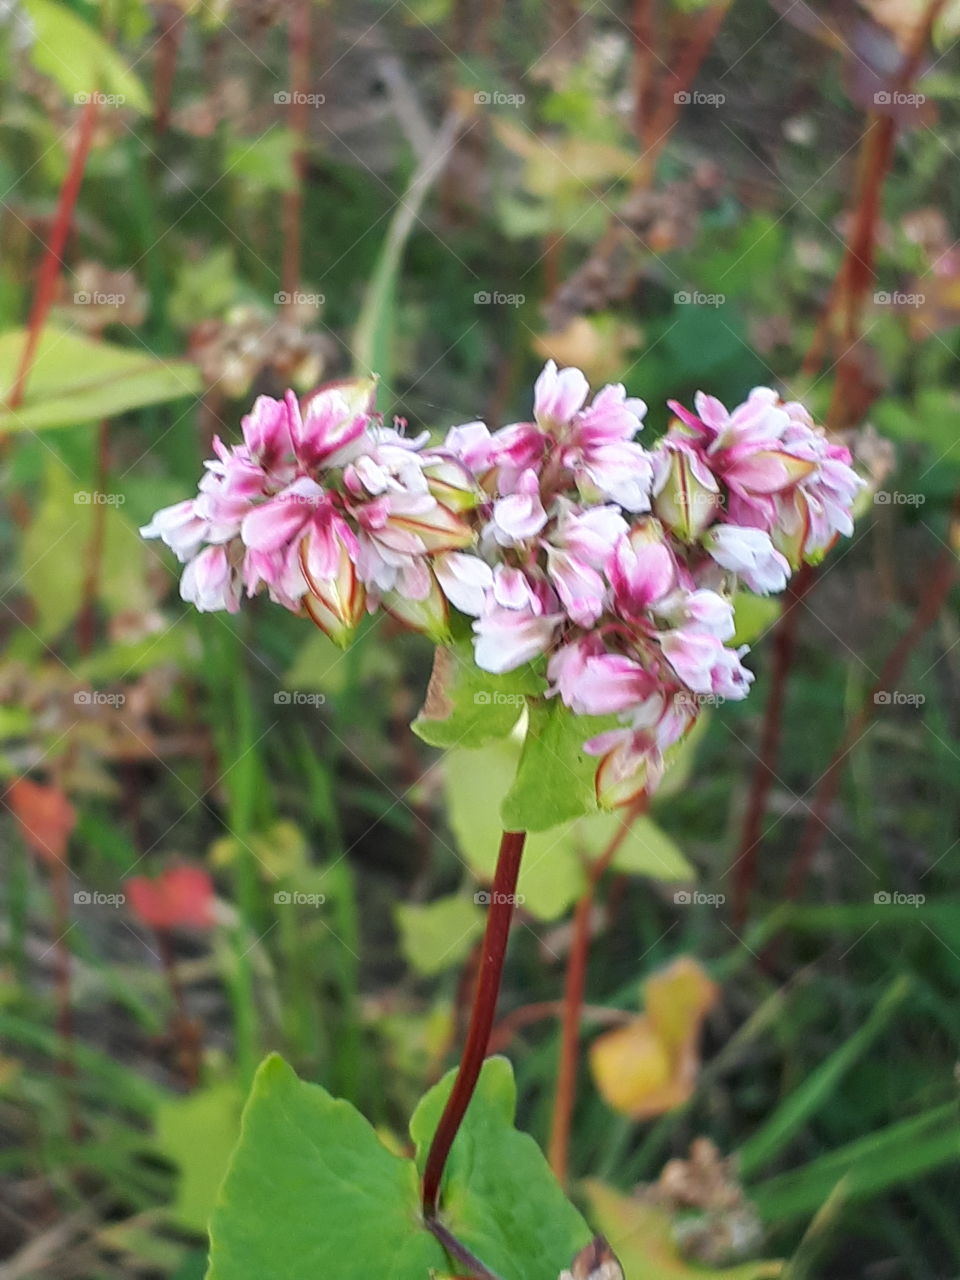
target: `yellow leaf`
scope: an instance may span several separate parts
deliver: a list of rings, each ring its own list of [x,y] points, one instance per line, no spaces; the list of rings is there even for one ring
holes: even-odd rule
[[[650,978],[644,985],[646,1012],[626,1025],[600,1036],[591,1046],[590,1065],[599,1093],[612,1108],[635,1119],[649,1118],[676,1107],[692,1095],[699,1068],[698,1042],[703,1018],[716,1001],[718,989],[698,964],[690,957],[681,957],[666,969]]]

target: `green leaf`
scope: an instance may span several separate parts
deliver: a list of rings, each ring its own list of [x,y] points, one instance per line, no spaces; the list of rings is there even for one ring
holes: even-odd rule
[[[445,1269],[445,1253],[419,1221],[418,1181],[413,1163],[389,1153],[367,1121],[348,1103],[334,1098],[320,1087],[300,1081],[284,1061],[274,1054],[259,1068],[243,1117],[241,1135],[211,1221],[211,1253],[207,1280],[357,1280],[426,1280],[432,1268]]]
[[[259,192],[289,192],[295,189],[297,181],[294,165],[294,157],[300,144],[298,136],[292,130],[278,126],[254,141],[244,137],[232,138],[226,146],[225,171],[232,179],[242,183]]]
[[[831,1152],[800,1168],[778,1176],[750,1190],[750,1195],[763,1219],[777,1224],[816,1212],[840,1181],[844,1179],[844,1194],[851,1201],[877,1195],[899,1185],[910,1187],[937,1167],[960,1162],[960,1130],[956,1105],[949,1103],[893,1124]]]
[[[447,1275],[452,1268],[444,1251],[420,1220],[418,1166],[389,1152],[365,1119],[351,1106],[317,1086],[303,1082],[274,1054],[259,1069],[243,1117],[240,1141],[234,1153],[212,1217],[209,1280],[426,1280],[436,1272]],[[552,1280],[591,1238],[590,1229],[565,1197],[534,1140],[513,1128],[516,1096],[511,1069],[503,1058],[485,1062],[475,1096],[450,1154],[441,1194],[441,1221],[490,1268],[512,1280]],[[453,1071],[421,1101],[410,1124],[420,1168],[454,1078]]]
[[[460,120],[449,114],[418,165],[390,221],[384,241],[368,283],[350,346],[354,354],[354,371],[360,375],[379,374],[389,390],[393,377],[396,318],[396,286],[408,240],[418,222],[420,211],[431,186],[443,171],[443,159],[453,143],[460,126]]]
[[[146,352],[97,341],[48,327],[41,335],[23,403],[17,410],[0,410],[0,433],[77,425],[109,417],[139,407],[194,395],[201,389],[197,367],[185,362],[165,362]],[[12,330],[0,336],[0,404],[5,400],[13,384],[26,336],[26,330]]]
[[[735,633],[731,643],[735,646],[754,643],[766,634],[780,615],[783,604],[775,598],[757,596],[745,591],[737,592],[734,602]]]
[[[463,746],[478,747],[509,734],[516,724],[525,705],[527,695],[536,696],[543,692],[546,683],[533,666],[528,665],[504,675],[494,675],[479,668],[474,661],[472,645],[467,641],[454,646],[436,648],[433,670],[423,710],[411,726],[418,736],[431,745],[439,747]]]
[[[144,114],[150,111],[149,98],[140,80],[108,43],[91,25],[77,17],[67,5],[50,0],[22,0],[32,22],[35,38],[30,45],[30,58],[37,70],[51,77],[70,99],[96,92],[117,97],[120,105],[128,106]]]
[[[619,871],[666,880],[689,881],[696,878],[696,873],[675,842],[650,817],[642,816],[632,822],[629,832],[614,857],[612,865]],[[622,820],[622,814],[601,814],[586,820],[580,825],[590,852],[594,856],[599,855],[615,836]]]
[[[153,602],[146,585],[147,551],[136,530],[116,505],[99,508],[90,502],[90,494],[57,456],[50,452],[46,460],[43,499],[21,545],[20,578],[36,609],[37,619],[33,628],[45,641],[60,633],[76,615],[83,601],[85,561],[92,542],[95,515],[104,521],[101,568],[98,578],[98,597],[112,615],[130,610],[145,612]]]
[[[569,1265],[574,1255],[592,1239],[592,1233],[579,1213],[568,1202],[534,1139],[514,1129],[516,1089],[511,1067],[505,1058],[495,1057],[486,1061],[474,1096],[450,1154],[441,1191],[442,1218],[448,1229],[493,1271],[512,1280],[551,1280]],[[410,1132],[417,1148],[417,1163],[421,1169],[444,1104],[453,1084],[453,1071],[424,1097],[411,1119]]]
[[[775,1158],[815,1113],[833,1096],[846,1073],[876,1040],[900,1006],[911,988],[910,978],[902,974],[889,987],[873,1008],[868,1018],[846,1041],[790,1092],[783,1102],[741,1148],[738,1154],[738,1163],[744,1177],[748,1177]]]
[[[205,1088],[191,1095],[167,1099],[158,1107],[155,1123],[157,1148],[164,1157],[177,1166],[178,1172],[175,1199],[167,1212],[177,1225],[200,1234],[205,1233],[218,1188],[223,1178],[236,1138],[243,1096],[234,1082],[224,1081]]]
[[[510,737],[476,750],[450,751],[442,765],[448,816],[457,846],[478,879],[487,884],[492,880],[502,828],[498,804],[513,783],[521,748],[517,737]],[[553,920],[561,916],[585,889],[582,855],[597,857],[619,828],[620,814],[596,813],[545,831],[528,833],[518,886],[523,908],[540,919]],[[652,821],[644,822],[628,837],[617,865],[629,874],[642,874],[671,881],[695,879],[693,870],[678,849]]]
[[[432,976],[464,960],[473,944],[483,931],[483,914],[474,901],[456,894],[426,904],[400,903],[395,909],[403,953],[417,972],[426,976]]]
[[[597,759],[584,752],[584,743],[593,736],[618,724],[615,717],[592,717],[575,715],[558,698],[529,703],[529,720],[516,778],[500,809],[503,828],[511,830],[543,831],[569,820],[597,811],[595,788]]]

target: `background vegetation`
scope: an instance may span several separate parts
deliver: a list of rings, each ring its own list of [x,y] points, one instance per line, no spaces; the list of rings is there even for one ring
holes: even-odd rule
[[[191,494],[214,433],[233,440],[251,397],[376,367],[382,408],[417,427],[524,418],[538,365],[549,355],[646,398],[652,436],[666,425],[665,397],[706,389],[735,403],[759,381],[788,388],[850,442],[876,491],[854,534],[780,606],[741,612],[758,681],[750,701],[721,708],[604,874],[589,871],[616,829],[581,828],[533,847],[495,1040],[518,1074],[521,1124],[546,1145],[553,1128],[564,974],[592,938],[568,1167],[571,1192],[607,1231],[633,1280],[737,1267],[729,1276],[787,1275],[943,1278],[960,1275],[955,1061],[960,977],[960,666],[952,506],[960,481],[959,6],[908,0],[843,0],[819,11],[802,3],[580,0],[215,0],[9,0],[0,7],[0,543],[0,754],[6,798],[0,816],[0,1251],[4,1277],[201,1277],[205,1226],[254,1067],[269,1048],[359,1107],[396,1144],[417,1097],[455,1060],[495,846],[501,750],[435,752],[408,733],[430,674],[428,643],[379,622],[345,654],[275,607],[200,617],[178,599],[171,559],[136,534],[157,507]]]

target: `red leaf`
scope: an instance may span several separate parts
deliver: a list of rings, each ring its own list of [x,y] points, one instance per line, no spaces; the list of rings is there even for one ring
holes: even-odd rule
[[[171,868],[153,880],[142,876],[133,877],[125,882],[125,890],[131,910],[147,926],[164,931],[178,927],[209,928],[214,924],[213,910],[214,888],[210,876],[201,868],[183,866]]]
[[[7,792],[7,802],[17,821],[24,840],[34,853],[49,865],[65,863],[69,839],[76,825],[76,813],[63,790],[55,785],[43,785],[24,777],[11,784]]]

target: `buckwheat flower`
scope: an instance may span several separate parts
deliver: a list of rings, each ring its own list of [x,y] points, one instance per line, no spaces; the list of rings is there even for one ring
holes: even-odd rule
[[[202,609],[237,609],[241,588],[250,596],[264,588],[274,601],[295,612],[305,611],[340,644],[346,643],[365,610],[381,604],[438,638],[444,634],[449,607],[428,559],[471,546],[477,534],[462,515],[481,499],[475,478],[457,458],[423,455],[427,434],[411,439],[395,427],[384,427],[373,411],[371,382],[347,382],[326,387],[300,403],[291,391],[281,401],[261,396],[242,421],[243,443],[229,448],[217,439],[195,499],[158,513],[142,533],[165,540],[187,564],[181,590]]]
[[[476,638],[474,652],[476,663],[482,669],[498,675],[519,667],[548,651],[563,620],[563,615],[559,611],[547,612],[536,612],[532,609],[511,609],[496,605],[484,613],[473,625]]]
[[[723,568],[736,574],[751,591],[763,595],[784,590],[791,571],[787,559],[775,548],[770,536],[761,529],[739,527],[732,524],[716,524],[703,536],[702,543],[713,560]]]
[[[447,599],[464,614],[475,617],[479,616],[484,610],[487,598],[494,585],[493,569],[483,560],[476,556],[458,552],[448,552],[434,558],[433,567],[442,590]]]
[[[180,561],[185,562],[194,556],[206,540],[209,526],[207,521],[196,513],[196,500],[188,499],[157,511],[149,524],[139,530],[144,538],[159,538],[174,551]]]
[[[506,496],[499,499],[494,503],[492,521],[494,537],[503,546],[512,546],[529,539],[538,533],[547,522],[547,515],[541,501],[539,476],[531,467],[519,476],[515,490]]]
[[[684,627],[664,633],[661,639],[662,650],[679,678],[688,689],[701,694],[712,694],[733,700],[745,698],[753,678],[752,673],[742,666],[740,659],[747,650],[746,646],[736,651],[729,649],[714,635],[694,627]]]
[[[242,586],[238,565],[232,563],[226,546],[207,546],[189,561],[182,576],[180,593],[183,600],[193,604],[201,612],[225,610],[234,613],[239,610]]]
[[[534,389],[534,415],[538,423],[548,432],[566,427],[584,404],[589,393],[589,383],[581,370],[572,367],[559,370],[554,360],[548,360],[536,381]]]
[[[604,652],[601,643],[590,637],[582,638],[557,650],[548,663],[548,677],[551,682],[551,694],[559,694],[562,701],[576,713],[590,715],[605,715],[624,712],[644,701],[656,688],[657,678],[639,663],[624,655]]]
[[[637,526],[629,536],[622,537],[615,545],[607,570],[612,586],[617,609],[622,616],[632,621],[639,621],[645,619],[651,607],[669,595],[674,589],[677,579],[677,568],[675,558],[665,543],[649,534],[645,526]]]

